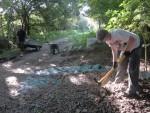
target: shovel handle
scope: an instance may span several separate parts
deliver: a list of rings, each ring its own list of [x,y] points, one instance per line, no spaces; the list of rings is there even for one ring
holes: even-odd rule
[[[123,55],[117,59],[117,62],[120,64],[125,60],[126,56],[124,55]]]
[[[115,70],[114,68],[110,68],[112,69],[106,73],[104,77],[103,77],[98,81],[97,81],[101,86],[105,85],[108,81],[108,78],[112,76]]]
[[[103,77],[99,80],[96,82],[102,86],[106,84],[111,76],[112,76],[115,70],[114,68],[110,68],[112,69],[106,73],[104,77]],[[117,61],[120,65],[126,58],[126,57],[127,56],[123,55],[119,57]],[[127,45],[125,45],[125,50],[127,47]]]

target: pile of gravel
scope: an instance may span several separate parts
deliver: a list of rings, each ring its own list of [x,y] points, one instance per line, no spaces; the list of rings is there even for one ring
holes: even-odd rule
[[[116,113],[117,109],[115,106],[111,105],[111,102],[106,98],[109,94],[109,92],[105,89],[101,87],[100,87],[95,83],[93,79],[93,75],[86,76],[85,74],[80,74],[82,75],[67,75],[56,79],[60,81],[60,84],[55,85],[50,83],[47,87],[41,88],[40,90],[36,91],[31,90],[31,91],[16,98],[19,102],[17,105],[17,107],[13,105],[12,106],[11,111],[10,109],[6,109],[5,113]],[[82,80],[82,84],[76,84],[72,82],[70,78],[78,79],[81,83]],[[91,78],[89,77],[92,76]]]

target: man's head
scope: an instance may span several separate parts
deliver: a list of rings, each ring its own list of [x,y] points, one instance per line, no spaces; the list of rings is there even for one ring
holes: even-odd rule
[[[108,36],[109,32],[108,31],[103,29],[99,29],[96,34],[96,37],[98,42],[102,42],[106,40],[103,40]]]

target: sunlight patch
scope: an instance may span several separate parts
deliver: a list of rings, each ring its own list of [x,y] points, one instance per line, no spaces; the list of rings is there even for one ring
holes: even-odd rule
[[[28,72],[23,69],[19,68],[16,69],[12,69],[12,72],[15,73],[20,73],[21,74],[26,73]]]
[[[50,66],[55,67],[57,65],[55,64],[50,64]]]
[[[48,56],[48,54],[44,54],[46,53],[43,54],[41,55],[45,57]]]
[[[7,77],[6,80],[7,85],[12,86],[18,86],[19,85],[18,82],[17,78],[14,76],[9,76],[11,77]]]
[[[79,76],[70,76],[69,79],[73,84],[78,85],[82,85],[84,83],[90,84],[91,83],[90,80],[85,76],[87,75],[81,74],[77,75]]]
[[[19,83],[17,77],[13,76],[9,76],[11,77],[7,77],[5,80],[7,85],[9,89],[9,94],[14,97],[14,96],[18,96],[19,94],[18,90],[19,86]]]
[[[70,79],[70,80],[73,84],[77,85],[81,85],[81,83],[77,77],[72,76],[68,78]]]
[[[24,74],[28,74],[33,73],[33,70],[29,67],[28,67],[24,69],[20,68],[13,69],[9,70],[12,71],[14,73]]]
[[[44,60],[42,59],[38,59],[38,62],[42,62]]]
[[[13,89],[10,89],[10,95],[13,97],[18,96],[20,94],[17,89],[13,88],[15,89],[11,88]]]
[[[14,64],[11,62],[7,62],[1,65],[6,68],[12,68],[10,67]]]
[[[40,66],[36,66],[35,69],[41,69],[41,67]]]

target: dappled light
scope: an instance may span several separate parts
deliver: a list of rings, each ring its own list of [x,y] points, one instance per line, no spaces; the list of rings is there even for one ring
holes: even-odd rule
[[[69,79],[73,84],[78,85],[87,84],[91,84],[91,83],[90,79],[87,78],[85,74],[80,74],[76,76],[69,76]]]
[[[1,65],[5,68],[9,68],[7,69],[11,68],[12,64],[13,66],[13,62],[9,61],[9,62],[4,63]]]
[[[71,76],[69,78],[72,83],[77,85],[81,85],[81,83],[78,79],[77,77]]]
[[[18,89],[20,84],[19,83],[17,77],[13,76],[10,76],[5,79],[6,83],[7,87],[8,85],[9,91],[10,96],[14,96],[12,97],[17,96],[19,95]]]
[[[17,77],[13,76],[8,76],[10,77],[6,77],[5,80],[7,86],[9,91],[9,95],[12,97],[16,97],[26,92],[28,91],[26,90],[32,89],[34,85],[31,85],[30,82],[29,84],[27,80],[29,79],[28,77],[26,81],[19,81]],[[31,79],[33,82],[35,81]]]
[[[50,64],[50,66],[54,67],[58,65],[55,64]]]
[[[48,54],[44,53],[41,55],[44,57],[48,56]]]
[[[32,67],[27,65],[30,63],[25,63],[28,64],[21,67],[18,67],[14,68],[13,65],[14,67],[13,62],[9,61],[10,62],[3,63],[2,66],[6,71],[9,71],[13,73],[24,74],[30,74],[34,72],[33,69],[40,69],[40,67],[36,66],[33,67],[32,65],[33,68],[30,68]]]
[[[19,85],[18,82],[17,77],[13,76],[9,76],[11,77],[7,77],[6,80],[7,85],[12,86],[18,86]]]
[[[110,81],[103,87],[108,88],[110,88],[108,89],[114,92],[117,91],[121,89],[121,90],[125,90],[125,88],[124,83],[120,82],[122,83],[117,83]],[[123,94],[123,92],[120,93]],[[119,96],[119,93],[118,94]]]
[[[41,69],[41,67],[39,66],[35,66],[33,67],[37,70]]]
[[[10,69],[11,72],[15,73],[26,74],[33,73],[33,70],[31,68],[27,67],[28,68],[22,68]]]
[[[38,62],[42,62],[44,60],[42,59],[38,59]]]

